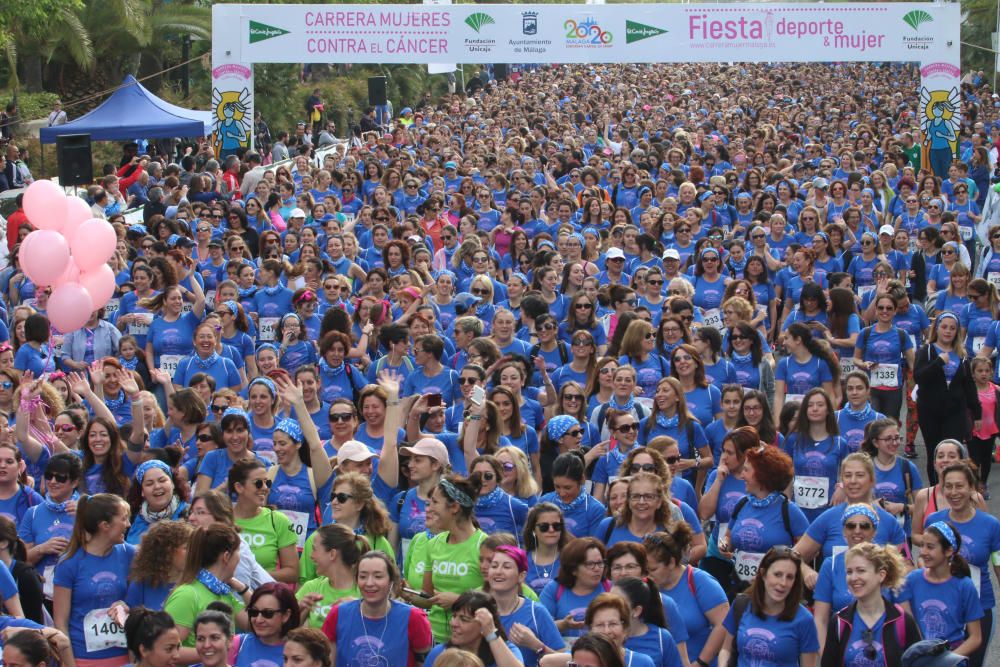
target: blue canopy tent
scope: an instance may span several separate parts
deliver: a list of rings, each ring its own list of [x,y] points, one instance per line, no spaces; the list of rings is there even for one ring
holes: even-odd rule
[[[212,113],[208,111],[199,111],[184,109],[160,99],[145,88],[131,75],[127,75],[121,87],[98,107],[77,119],[59,126],[42,128],[40,132],[41,144],[55,143],[59,135],[90,134],[92,141],[131,140],[141,138],[202,137],[210,135],[212,130]]]

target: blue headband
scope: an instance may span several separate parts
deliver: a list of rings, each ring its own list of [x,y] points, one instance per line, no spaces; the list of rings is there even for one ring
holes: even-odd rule
[[[710,246],[702,249],[699,255],[699,259],[703,259],[707,253],[713,253],[717,255],[717,257],[721,259],[721,256],[719,252],[715,247]]]
[[[261,343],[258,348],[256,354],[258,357],[261,352],[265,350],[270,350],[276,354],[280,356],[278,347],[272,343]]]
[[[292,419],[284,418],[279,421],[275,427],[275,430],[284,432],[295,441],[301,443],[304,439],[302,430],[298,422]]]
[[[959,319],[957,315],[950,311],[944,311],[938,315],[938,323],[941,319],[948,318],[955,320],[957,322],[959,322]]]
[[[880,521],[874,511],[866,505],[862,504],[854,504],[848,506],[844,511],[842,517],[842,522],[845,523],[851,518],[855,516],[860,515],[867,517],[872,523],[873,527],[877,529]]]
[[[236,301],[230,300],[226,300],[223,304],[231,313],[232,315],[237,316],[239,307]]]
[[[173,476],[171,469],[165,462],[155,459],[143,462],[136,468],[135,477],[137,483],[141,484],[146,473],[155,468],[161,470],[169,476]]]
[[[253,386],[258,384],[263,385],[267,388],[273,397],[277,397],[277,391],[275,383],[269,378],[265,377],[259,377],[250,382],[249,388],[252,388]]]
[[[585,240],[582,234],[573,232],[575,233],[570,234],[568,237],[576,240],[580,243],[581,247],[585,247]]]
[[[279,322],[279,326],[283,326],[288,319],[294,317],[298,321],[301,326],[302,320],[297,313],[287,313],[283,315]]]
[[[526,275],[520,272],[512,272],[510,277],[515,277],[521,280],[523,284],[527,285],[531,284]]]
[[[557,415],[549,420],[546,428],[549,438],[554,441],[558,441],[562,437],[570,430],[574,427],[579,425],[579,421],[574,417],[567,415]]]
[[[815,233],[817,234],[815,235],[822,237],[828,244],[830,241],[828,234],[824,232],[820,231]]]
[[[597,229],[593,227],[586,227],[582,230],[582,234],[585,236],[589,234],[599,238],[600,235]]]
[[[952,549],[956,551],[959,549],[958,539],[954,531],[950,525],[943,521],[937,521],[926,528],[930,529],[932,528],[938,531],[949,543]]]
[[[245,421],[249,426],[250,420],[249,415],[245,411],[240,408],[234,407],[230,407],[223,412],[222,419],[220,419],[220,423],[228,417],[233,416],[237,417]]]

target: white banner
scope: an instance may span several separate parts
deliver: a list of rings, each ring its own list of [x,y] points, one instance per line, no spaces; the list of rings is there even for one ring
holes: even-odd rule
[[[453,72],[457,69],[457,63],[427,63],[428,74],[439,74]],[[423,5],[451,5],[453,1],[449,0],[423,0]]]
[[[827,62],[836,61],[907,61],[959,63],[960,6],[956,3],[800,4],[725,4],[505,5],[258,5],[214,4],[213,56],[220,62],[237,54],[240,62],[318,63],[407,63],[476,62],[617,63],[765,61]]]

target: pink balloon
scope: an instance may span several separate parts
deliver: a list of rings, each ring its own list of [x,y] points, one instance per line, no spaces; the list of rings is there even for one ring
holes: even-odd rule
[[[93,218],[93,212],[83,199],[75,196],[66,197],[66,213],[64,219],[64,225],[60,231],[70,243],[74,235],[78,228],[87,220]]]
[[[65,222],[67,197],[59,186],[50,180],[38,180],[28,187],[24,194],[23,205],[25,213],[29,221],[36,229],[60,231]]]
[[[75,262],[72,258],[71,258],[64,271],[59,278],[58,278],[53,282],[52,286],[56,288],[64,284],[75,282],[79,282],[81,273]]]
[[[70,333],[80,328],[86,324],[94,310],[92,298],[86,289],[78,283],[71,282],[54,289],[49,299],[47,313],[51,323],[57,330],[64,334]]]
[[[95,270],[84,273],[79,276],[79,282],[88,292],[91,295],[94,309],[99,309],[106,305],[113,295],[116,285],[115,275],[113,270],[106,264]]]
[[[106,220],[95,218],[84,221],[74,234],[70,242],[73,250],[73,257],[78,267],[84,272],[95,270],[110,259],[116,250],[117,237],[113,227]]]
[[[22,251],[19,257],[20,264],[23,271],[36,285],[52,285],[56,279],[60,278],[70,262],[70,256],[69,247],[64,237],[59,232],[51,230],[35,230],[29,236],[37,237],[31,243],[26,252]]]

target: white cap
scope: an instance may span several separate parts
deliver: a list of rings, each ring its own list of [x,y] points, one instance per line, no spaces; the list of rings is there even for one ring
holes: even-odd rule
[[[356,440],[349,440],[342,445],[337,451],[337,458],[339,462],[348,461],[352,461],[359,462],[368,460],[372,458],[376,458],[377,454],[371,451],[369,447],[363,443]]]
[[[891,235],[889,236],[894,236],[895,230],[892,225],[882,225],[879,229],[879,235],[886,234]]]
[[[662,258],[664,260],[680,260],[680,256],[678,251],[674,248],[670,248],[665,251]]]
[[[621,248],[613,247],[607,251],[606,256],[606,260],[615,259],[624,259],[625,257],[624,253]]]
[[[410,447],[401,447],[400,452],[404,454],[424,456],[434,459],[444,464],[450,462],[447,448],[441,441],[434,438],[422,438]]]
[[[288,219],[299,218],[305,218],[306,216],[305,212],[299,208],[295,208],[290,211],[288,215]]]

